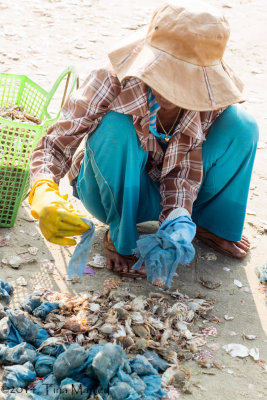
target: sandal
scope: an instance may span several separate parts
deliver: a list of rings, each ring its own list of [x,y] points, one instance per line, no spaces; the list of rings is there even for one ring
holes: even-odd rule
[[[113,243],[109,233],[109,229],[107,229],[104,235],[104,246],[106,250],[106,257],[108,257],[107,253],[110,252],[118,254],[118,252],[115,247]],[[146,275],[144,274],[139,274],[138,271],[129,272],[117,271],[112,270],[114,273],[124,277],[129,277],[133,278],[142,277],[146,277]],[[128,260],[132,262],[133,262],[134,265],[138,260],[138,258],[134,255],[124,255],[123,257]]]
[[[217,244],[210,236],[211,233],[207,231],[203,231],[198,228],[200,227],[197,227],[196,236],[198,239],[213,249],[222,254],[234,258],[241,259],[245,257],[246,257],[247,254],[246,254],[242,257],[236,257],[230,252],[225,249],[224,249]]]

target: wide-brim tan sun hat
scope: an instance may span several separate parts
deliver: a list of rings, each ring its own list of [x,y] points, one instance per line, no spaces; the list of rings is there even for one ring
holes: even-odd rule
[[[243,84],[230,68],[223,60],[224,53],[230,33],[229,23],[225,17],[217,10],[199,1],[185,0],[175,0],[164,4],[155,10],[148,27],[140,32],[135,39],[131,38],[118,48],[108,53],[111,63],[121,83],[128,77],[137,77],[150,87],[172,103],[183,108],[196,111],[206,111],[226,107],[235,103],[243,102],[244,98],[242,94]]]

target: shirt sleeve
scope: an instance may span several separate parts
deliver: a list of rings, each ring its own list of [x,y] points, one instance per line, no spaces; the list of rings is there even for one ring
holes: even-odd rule
[[[57,122],[48,129],[47,133],[38,143],[32,154],[30,170],[31,178],[31,186],[39,179],[48,179],[58,184],[61,178],[63,178],[70,168],[72,162],[72,158],[83,138],[95,130],[103,117],[109,110],[110,104],[121,93],[121,85],[116,75],[106,69],[99,69],[91,73],[80,88],[71,95],[64,105],[60,118]]]
[[[170,171],[171,172],[160,181],[161,202],[163,209],[159,218],[160,224],[164,221],[172,211],[178,208],[185,208],[191,216],[193,203],[196,199],[203,175],[202,158],[202,142],[196,145],[194,143],[185,154],[176,167]]]

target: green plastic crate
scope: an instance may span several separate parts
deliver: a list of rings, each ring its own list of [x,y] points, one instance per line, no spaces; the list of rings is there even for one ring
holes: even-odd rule
[[[21,203],[27,195],[29,188],[29,174],[30,156],[32,151],[41,137],[46,134],[48,127],[54,123],[59,117],[61,109],[55,118],[52,118],[48,112],[48,107],[60,83],[66,78],[66,83],[62,101],[61,108],[65,100],[70,79],[72,77],[69,93],[70,94],[78,84],[78,79],[76,71],[73,67],[67,67],[58,78],[54,84],[50,92],[46,91],[26,76],[19,75],[0,73],[0,107],[11,105],[15,105],[23,107],[25,111],[38,117],[41,121],[41,125],[34,125],[7,120],[0,117],[0,227],[13,227]]]

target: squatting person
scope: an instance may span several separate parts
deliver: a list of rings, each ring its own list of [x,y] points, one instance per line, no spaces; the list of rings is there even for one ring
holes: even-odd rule
[[[177,0],[163,5],[156,9],[146,30],[141,36],[130,40],[109,53],[110,65],[91,72],[81,87],[67,99],[59,119],[39,142],[32,155],[31,164],[31,177],[32,187],[29,199],[33,216],[39,219],[40,229],[48,241],[63,245],[75,245],[73,236],[82,234],[89,226],[80,218],[80,214],[59,192],[58,183],[68,172],[74,194],[92,215],[109,226],[104,239],[108,268],[118,273],[134,276],[146,274],[148,267],[157,265],[168,256],[168,249],[175,249],[176,255],[172,261],[176,263],[192,259],[192,240],[195,235],[214,249],[235,258],[245,258],[250,246],[248,239],[242,235],[249,187],[258,138],[258,127],[253,117],[247,113],[240,104],[244,101],[241,82],[223,59],[230,31],[228,21],[216,11],[199,2]],[[137,224],[142,222],[159,220],[159,229],[155,235],[146,235],[146,241],[138,244]],[[137,259],[133,252],[135,248],[142,261],[138,271],[131,268]],[[176,241],[186,248],[181,254],[176,248]],[[84,138],[83,150],[76,151]]]

